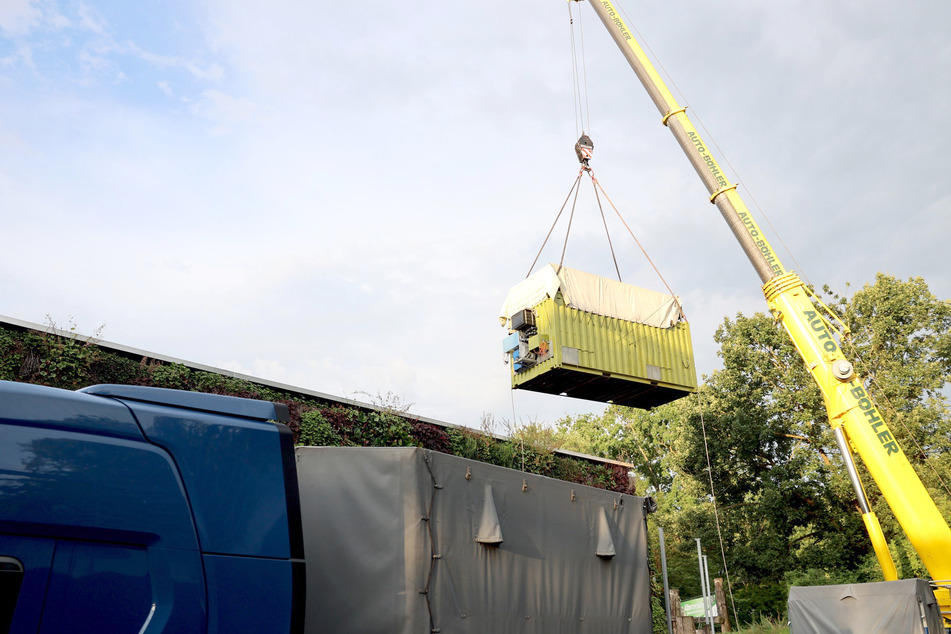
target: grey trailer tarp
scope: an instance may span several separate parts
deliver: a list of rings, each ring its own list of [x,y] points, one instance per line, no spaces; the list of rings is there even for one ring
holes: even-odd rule
[[[520,472],[418,448],[300,448],[296,449],[307,573],[306,632],[469,633],[649,633],[651,629],[650,596],[646,528],[647,498],[630,496]]]
[[[921,578],[875,583],[795,587],[790,588],[788,603],[791,634],[877,634],[918,633],[939,634],[944,632],[940,611],[929,583]]]

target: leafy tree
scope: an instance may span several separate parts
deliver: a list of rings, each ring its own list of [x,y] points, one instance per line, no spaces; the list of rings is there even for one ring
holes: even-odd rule
[[[918,277],[903,281],[880,273],[873,284],[867,284],[849,299],[832,294],[851,329],[851,336],[842,344],[845,355],[858,360],[856,367],[886,420],[890,429],[945,517],[951,517],[951,428],[946,389],[951,377],[951,301],[935,298],[922,278]],[[901,576],[928,576],[923,566],[875,487],[863,470],[863,480],[889,542]]]
[[[696,536],[710,549],[723,538],[730,575],[749,614],[784,611],[784,586],[801,579],[820,578],[831,582],[880,580],[880,576],[858,513],[819,391],[787,335],[771,316],[760,313],[725,320],[715,335],[723,365],[693,397],[646,412],[611,407],[601,416],[583,416],[558,422],[565,447],[629,461],[659,500],[656,522],[666,528],[671,582],[687,596],[696,588]],[[847,356],[862,359],[856,365],[909,457],[923,468],[919,473],[947,515],[950,494],[944,495],[951,466],[951,424],[944,390],[951,374],[951,303],[935,298],[920,277],[903,281],[883,274],[849,298],[826,292],[852,328],[852,336],[841,343]],[[867,474],[863,480],[890,542],[902,575],[921,573],[920,564]],[[721,558],[709,552],[711,575],[723,574]],[[719,514],[714,516],[711,480]]]

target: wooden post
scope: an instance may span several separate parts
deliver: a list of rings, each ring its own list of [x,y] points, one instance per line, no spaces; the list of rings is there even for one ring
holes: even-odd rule
[[[714,578],[715,598],[717,606],[718,616],[721,632],[727,633],[732,631],[730,626],[729,613],[728,613],[722,578]]]
[[[679,593],[678,589],[670,589],[668,598],[670,603],[673,634],[688,634],[683,630],[682,621],[682,611]]]
[[[697,627],[694,617],[683,615],[680,597],[678,589],[669,589],[669,598],[671,606],[671,610],[673,634],[696,634],[698,628]]]
[[[698,629],[696,625],[695,618],[691,616],[680,616],[680,622],[681,632],[684,634],[696,634],[697,630]]]

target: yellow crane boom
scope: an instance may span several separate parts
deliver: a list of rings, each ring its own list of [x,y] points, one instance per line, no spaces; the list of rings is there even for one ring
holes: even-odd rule
[[[951,581],[951,530],[895,439],[850,362],[845,358],[834,336],[836,317],[808,288],[797,274],[785,269],[737,192],[736,185],[730,183],[686,114],[686,109],[678,104],[613,5],[609,0],[591,0],[591,5],[628,61],[662,116],[661,121],[671,132],[708,190],[710,201],[718,208],[761,279],[766,300],[775,318],[782,323],[822,392],[830,420],[847,466],[872,543],[886,580],[897,580],[897,573],[875,514],[870,509],[851,460],[852,450],[861,457],[900,524],[934,580],[940,582]],[[938,589],[936,595],[946,618],[951,616],[951,596],[946,589]]]

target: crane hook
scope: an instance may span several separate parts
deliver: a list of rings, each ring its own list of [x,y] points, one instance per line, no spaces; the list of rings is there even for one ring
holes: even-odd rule
[[[588,135],[583,132],[581,136],[575,144],[575,151],[579,161],[585,168],[587,168],[593,153],[594,144]]]

